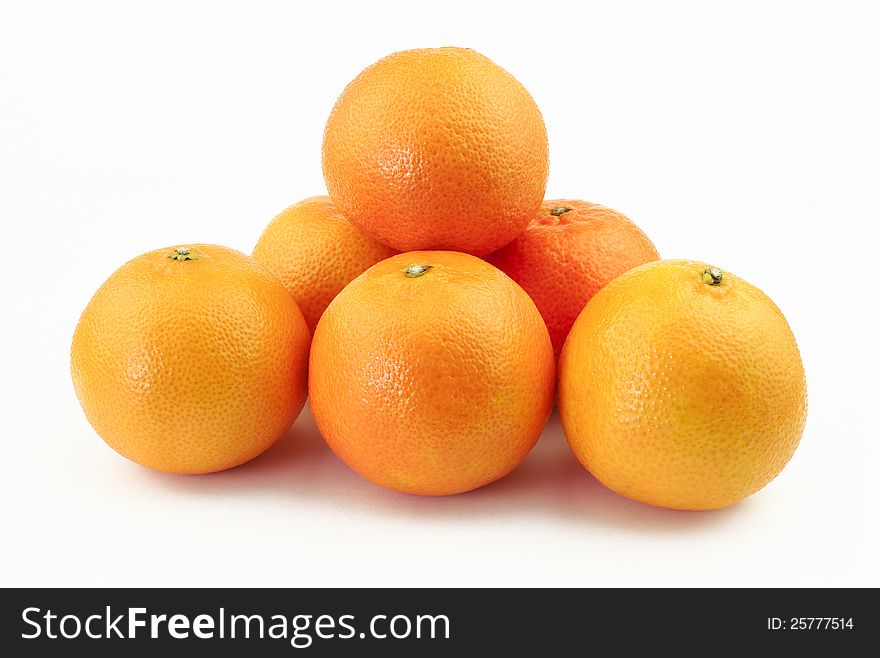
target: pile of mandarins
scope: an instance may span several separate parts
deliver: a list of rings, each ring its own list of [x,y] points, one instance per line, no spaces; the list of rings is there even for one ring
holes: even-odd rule
[[[238,466],[268,449],[296,419],[308,395],[316,424],[331,449],[361,476],[387,489],[426,496],[467,492],[506,476],[522,462],[542,432],[556,400],[569,446],[583,466],[605,485],[629,498],[673,509],[723,508],[759,490],[781,471],[799,443],[806,417],[805,376],[795,339],[779,309],[760,290],[726,271],[698,261],[661,260],[652,243],[634,223],[617,211],[581,200],[543,200],[548,173],[547,136],[541,113],[525,88],[507,72],[471,49],[442,48],[394,53],[366,69],[344,89],[325,126],[322,163],[329,196],[309,198],[285,209],[264,230],[251,257],[221,246],[190,244],[151,251],[124,264],[101,286],[81,316],[72,343],[72,376],[79,401],[96,432],[119,453],[150,468],[177,473],[207,473]]]

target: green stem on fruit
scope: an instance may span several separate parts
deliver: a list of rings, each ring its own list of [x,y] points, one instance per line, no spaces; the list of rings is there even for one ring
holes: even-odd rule
[[[414,264],[409,266],[409,267],[401,271],[406,274],[407,278],[416,278],[423,275],[434,266],[429,265]]]
[[[559,216],[572,210],[573,209],[569,207],[557,206],[552,208],[550,212],[552,216]]]
[[[705,269],[702,275],[702,279],[705,284],[716,286],[721,285],[723,277],[723,272],[720,268],[714,267],[710,267]]]
[[[178,247],[167,257],[177,261],[182,261],[195,260],[197,256],[193,255],[188,247]]]

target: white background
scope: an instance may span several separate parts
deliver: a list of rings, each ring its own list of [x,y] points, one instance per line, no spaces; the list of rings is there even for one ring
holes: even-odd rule
[[[0,219],[3,231],[3,319],[0,327],[2,418],[0,585],[674,585],[878,585],[876,425],[877,377],[878,99],[876,18],[866,3],[654,3],[463,2],[267,3],[16,3],[0,2]],[[582,197],[620,209],[641,225],[664,255],[710,261],[760,286],[781,306],[799,340],[808,376],[811,409],[802,445],[785,471],[763,491],[731,509],[710,513],[672,512],[629,502],[600,487],[569,455],[555,416],[534,453],[511,477],[471,494],[434,500],[389,493],[361,480],[333,457],[316,432],[307,410],[275,448],[248,465],[220,474],[190,478],[152,473],[119,457],[94,434],[79,409],[69,378],[68,349],[79,314],[102,281],[123,262],[146,250],[189,242],[215,242],[250,251],[267,220],[288,204],[323,191],[319,148],[325,119],[343,86],[368,64],[395,50],[444,45],[472,46],[509,70],[530,90],[544,113],[552,148],[548,197]]]

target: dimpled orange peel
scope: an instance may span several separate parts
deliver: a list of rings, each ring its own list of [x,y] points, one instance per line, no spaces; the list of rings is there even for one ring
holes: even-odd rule
[[[565,434],[576,457],[602,484],[627,497],[664,508],[704,510],[726,507],[760,490],[782,470],[797,448],[806,420],[806,387],[803,365],[793,334],[781,312],[763,292],[733,274],[705,263],[683,260],[651,261],[626,273],[605,286],[592,298],[576,321],[563,348],[559,366],[558,406]]]
[[[71,369],[75,390],[85,414],[97,433],[116,451],[135,462],[160,471],[194,474],[223,470],[246,462],[266,450],[286,431],[301,410],[307,394],[307,364],[310,335],[303,316],[285,287],[259,264],[240,252],[221,246],[196,244],[156,250],[134,258],[113,273],[90,300],[77,325],[71,348]]]
[[[295,299],[307,322],[309,329],[313,332],[321,315],[331,301],[345,285],[372,265],[394,254],[394,250],[372,239],[345,219],[327,196],[318,196],[305,199],[287,208],[272,220],[263,232],[253,252],[253,258],[278,277]]]
[[[329,194],[341,212],[366,233],[397,250],[448,249],[484,256],[508,243],[522,231],[542,202],[549,169],[547,135],[542,115],[529,93],[512,75],[482,55],[470,49],[449,47],[403,51],[388,56],[364,70],[347,86],[336,103],[325,127],[322,151],[323,171]]]
[[[543,429],[553,404],[555,369],[552,347],[545,325],[529,296],[501,271],[478,258],[457,252],[428,251],[399,254],[379,263],[354,280],[333,300],[320,320],[313,339],[309,376],[311,409],[318,428],[333,451],[354,470],[373,483],[400,492],[427,495],[446,495],[469,491],[505,476],[525,458]]]
[[[607,207],[579,200],[557,199],[545,201],[522,234],[503,248],[486,259],[504,271],[522,286],[535,302],[548,327],[557,357],[577,316],[592,296],[608,282],[635,266],[659,258],[657,251],[645,234],[626,216]]]

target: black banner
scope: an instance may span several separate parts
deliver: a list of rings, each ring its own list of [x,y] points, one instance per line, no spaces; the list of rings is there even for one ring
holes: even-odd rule
[[[715,655],[718,651],[803,648],[840,652],[869,646],[878,640],[878,607],[875,590],[806,589],[797,590],[527,589],[504,590],[420,589],[127,589],[8,589],[2,591],[2,649],[6,656],[61,655],[84,650],[88,656],[113,656],[160,652],[162,656],[223,654],[248,655],[360,655],[443,656],[465,651],[511,652],[515,656],[541,653],[587,655],[602,646],[613,648],[615,654],[633,652],[647,645],[685,655]]]

